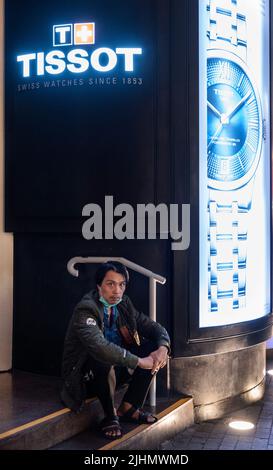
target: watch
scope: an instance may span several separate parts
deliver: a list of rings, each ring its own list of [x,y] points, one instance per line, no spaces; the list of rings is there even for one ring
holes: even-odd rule
[[[239,11],[241,0],[207,0],[208,29],[207,34],[208,47],[207,56],[207,158],[208,200],[208,312],[219,312],[246,307],[246,299],[247,281],[246,277],[247,259],[248,219],[252,201],[252,195],[255,176],[260,160],[263,136],[263,124],[261,102],[255,81],[247,65],[247,19],[246,12]]]

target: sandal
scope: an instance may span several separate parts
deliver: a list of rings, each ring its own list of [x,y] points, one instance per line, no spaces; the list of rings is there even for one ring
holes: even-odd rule
[[[105,438],[110,439],[119,439],[122,435],[122,430],[119,422],[119,418],[118,416],[114,416],[112,417],[108,417],[104,418],[100,424],[100,428],[101,432]],[[119,435],[115,435],[107,434],[112,432],[119,432]]]
[[[136,408],[132,405],[127,412],[119,416],[120,421],[127,422],[129,422],[139,424],[152,424],[156,422],[158,420],[157,417],[148,412],[147,412],[140,408]],[[138,412],[138,417],[136,418],[132,416],[137,410]],[[153,421],[149,421],[150,416],[154,419]]]

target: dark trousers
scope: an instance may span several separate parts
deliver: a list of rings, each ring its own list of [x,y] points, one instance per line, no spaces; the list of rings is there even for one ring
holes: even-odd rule
[[[124,396],[123,401],[130,403],[136,408],[139,408],[143,406],[147,396],[153,377],[151,370],[147,370],[137,367],[131,376],[126,367],[121,367],[106,365],[90,357],[85,367],[85,370],[92,370],[93,375],[93,379],[88,387],[89,391],[95,392],[101,403],[106,416],[111,416],[115,414],[114,407],[114,395],[117,386],[126,383],[130,383]],[[153,343],[148,341],[139,346],[134,346],[130,348],[131,352],[139,357],[146,357],[157,348]]]

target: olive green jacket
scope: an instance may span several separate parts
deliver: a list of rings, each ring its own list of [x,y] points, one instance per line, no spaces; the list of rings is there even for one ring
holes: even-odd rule
[[[65,339],[62,368],[62,374],[64,381],[64,386],[61,395],[63,401],[70,409],[79,409],[82,404],[84,397],[84,389],[82,368],[89,355],[100,362],[111,365],[128,367],[132,369],[137,368],[138,357],[133,354],[126,348],[133,344],[139,344],[143,338],[151,340],[158,346],[165,345],[169,350],[170,346],[170,339],[166,330],[158,323],[151,320],[150,318],[136,310],[128,296],[124,295],[122,300],[118,305],[118,314],[117,326],[123,340],[124,348],[108,341],[104,336],[104,309],[102,304],[99,300],[98,291],[94,290],[84,296],[76,306],[68,327]]]

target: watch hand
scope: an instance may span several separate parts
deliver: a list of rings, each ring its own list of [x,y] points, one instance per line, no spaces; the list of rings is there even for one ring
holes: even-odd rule
[[[221,118],[221,114],[208,100],[207,103],[208,106],[211,110],[217,117]]]
[[[243,105],[249,98],[251,96],[251,92],[248,93],[248,94],[243,97],[239,103],[235,106],[231,112],[226,115],[226,119],[230,120],[239,110]]]
[[[220,134],[222,130],[223,126],[223,123],[221,122],[218,127],[215,133],[211,139],[208,145],[207,150],[208,152],[210,148],[214,143],[214,142]]]

